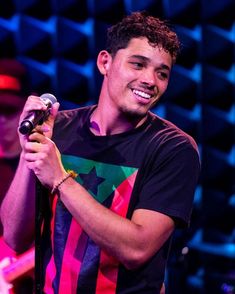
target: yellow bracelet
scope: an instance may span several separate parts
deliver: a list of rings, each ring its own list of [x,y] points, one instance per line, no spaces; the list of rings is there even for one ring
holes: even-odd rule
[[[67,171],[67,175],[59,182],[52,188],[51,193],[52,194],[54,194],[58,189],[60,185],[64,182],[70,177],[74,179],[78,176],[78,174],[72,170],[67,170],[66,173]]]

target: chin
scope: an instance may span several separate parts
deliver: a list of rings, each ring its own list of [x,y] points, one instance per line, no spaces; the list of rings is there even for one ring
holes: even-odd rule
[[[125,116],[129,119],[134,120],[139,120],[146,116],[148,112],[148,109],[139,109],[123,108],[122,111]]]

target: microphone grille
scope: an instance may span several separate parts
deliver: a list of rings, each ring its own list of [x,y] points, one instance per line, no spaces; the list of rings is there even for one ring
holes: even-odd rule
[[[52,105],[53,104],[56,102],[57,102],[57,100],[55,96],[49,93],[45,93],[43,94],[39,97],[43,100],[47,100],[47,99],[51,101]]]

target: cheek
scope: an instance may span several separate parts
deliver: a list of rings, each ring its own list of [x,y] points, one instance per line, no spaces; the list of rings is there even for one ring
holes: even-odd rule
[[[165,91],[166,91],[168,86],[168,82],[161,82],[159,85],[159,90],[162,95]]]
[[[111,92],[118,92],[122,91],[124,85],[125,79],[126,81],[125,74],[118,70],[112,70],[109,74],[108,78],[109,90]]]
[[[137,78],[137,72],[135,71],[129,70],[131,69],[124,65],[120,62],[121,63],[117,63],[114,65],[109,73],[109,78],[110,78],[116,82],[122,83],[126,82],[127,83],[132,80]]]

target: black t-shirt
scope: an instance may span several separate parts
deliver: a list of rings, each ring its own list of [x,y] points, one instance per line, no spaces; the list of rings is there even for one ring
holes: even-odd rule
[[[79,174],[78,182],[85,187],[95,199],[119,215],[130,219],[135,209],[141,208],[160,212],[174,218],[180,225],[188,225],[190,218],[194,192],[198,177],[200,167],[197,147],[193,139],[171,123],[153,114],[149,113],[146,121],[138,128],[119,134],[107,136],[96,136],[89,130],[89,118],[95,106],[60,112],[57,118],[53,138],[62,155],[62,160],[65,168],[74,170]],[[52,286],[57,294],[59,287],[62,292],[69,287],[75,289],[80,293],[130,293],[158,293],[164,280],[165,266],[169,249],[169,239],[162,247],[145,265],[136,270],[128,270],[96,245],[83,231],[60,201],[56,197],[53,202],[52,238],[47,237],[46,272],[45,291]],[[51,254],[54,247],[54,255]]]

